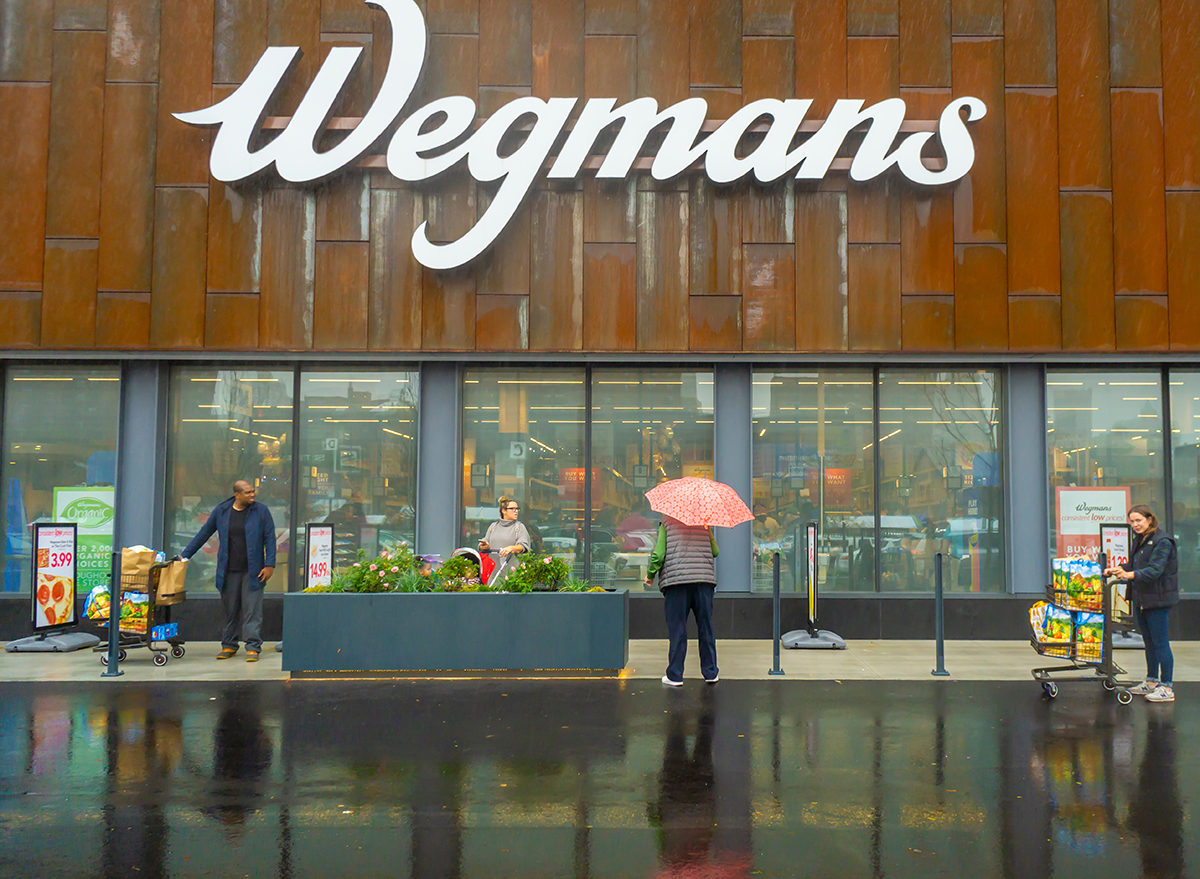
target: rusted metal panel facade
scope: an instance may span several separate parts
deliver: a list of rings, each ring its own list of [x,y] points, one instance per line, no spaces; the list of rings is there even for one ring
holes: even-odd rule
[[[486,116],[517,96],[655,98],[660,106],[700,95],[717,121],[756,98],[813,98],[810,118],[822,119],[837,98],[906,99],[909,119],[934,119],[951,99],[971,94],[988,104],[988,116],[970,127],[977,155],[969,175],[949,186],[922,189],[894,173],[862,184],[835,170],[822,182],[712,184],[700,173],[658,183],[641,171],[624,181],[539,180],[497,242],[468,268],[446,272],[421,267],[408,242],[425,220],[434,242],[454,240],[472,227],[496,194],[461,167],[419,186],[400,183],[377,161],[306,189],[268,175],[236,186],[217,182],[207,172],[212,133],[180,123],[170,113],[198,109],[229,95],[269,45],[298,45],[305,53],[269,109],[278,118],[293,112],[332,46],[362,46],[364,57],[333,111],[354,118],[366,113],[386,71],[391,42],[387,16],[357,0],[107,0],[0,0],[0,20],[20,26],[0,43],[0,348],[450,352],[968,352],[1200,351],[1197,252],[1200,247],[1200,48],[1200,1],[1029,0],[422,0],[430,37],[423,76],[408,109],[444,95],[469,95]]]

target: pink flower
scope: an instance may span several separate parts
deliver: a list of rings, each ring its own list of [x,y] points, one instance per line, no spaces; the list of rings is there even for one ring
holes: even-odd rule
[[[543,559],[544,563],[550,563],[552,559],[550,558],[552,557],[547,557]]]
[[[373,571],[377,570],[377,566],[375,564],[371,564],[370,566],[370,570]]]
[[[354,562],[353,567],[361,567],[361,564],[359,563],[355,563]]]
[[[399,571],[398,567],[392,567],[391,570],[391,572],[396,573]]]

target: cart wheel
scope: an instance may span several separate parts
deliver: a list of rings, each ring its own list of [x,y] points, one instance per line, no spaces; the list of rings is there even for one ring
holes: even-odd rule
[[[1058,694],[1058,687],[1056,683],[1052,682],[1047,682],[1042,685],[1046,695],[1053,700]]]
[[[119,662],[123,662],[127,660],[127,651],[123,648],[121,648],[118,653],[118,658]]]
[[[1105,690],[1110,691],[1115,690],[1116,686],[1115,682],[1108,678],[1104,678],[1102,681],[1102,686]]]
[[[1117,700],[1120,704],[1125,705],[1129,704],[1133,699],[1132,695],[1126,689],[1119,689],[1117,692]]]
[[[165,666],[168,661],[168,655],[164,652],[157,652],[153,654],[153,663],[158,666]]]
[[[107,653],[101,653],[100,657],[100,661],[103,666],[108,667],[108,657]]]
[[[173,645],[171,651],[172,655],[176,658],[182,658],[185,654],[185,648],[180,645]]]

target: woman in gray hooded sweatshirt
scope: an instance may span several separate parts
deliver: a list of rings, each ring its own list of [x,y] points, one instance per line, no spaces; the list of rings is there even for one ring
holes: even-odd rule
[[[500,558],[499,565],[508,562],[506,567],[510,570],[520,563],[516,558],[509,562],[509,557],[529,552],[531,545],[530,535],[524,524],[517,520],[520,508],[515,500],[507,496],[501,496],[498,501],[500,519],[490,525],[484,537],[479,543],[480,551],[496,550]]]

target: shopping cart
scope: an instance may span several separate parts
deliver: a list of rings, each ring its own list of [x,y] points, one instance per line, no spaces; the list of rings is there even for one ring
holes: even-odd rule
[[[137,601],[136,596],[145,596],[145,620],[139,613],[127,622],[122,618],[118,633],[118,661],[125,661],[129,649],[146,648],[151,652],[153,664],[165,667],[171,655],[178,659],[185,655],[185,641],[178,635],[178,623],[171,621],[171,605],[156,603],[159,577],[166,564],[153,564],[147,574],[121,574],[119,590],[109,599],[124,602],[124,595],[135,596],[131,606],[135,607],[143,602]],[[101,664],[107,666],[109,661],[107,640],[93,647],[93,652],[99,652]],[[107,626],[108,622],[104,620],[99,624]],[[155,643],[168,645],[155,647]]]

